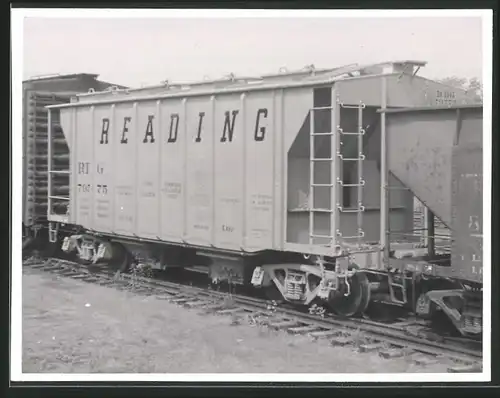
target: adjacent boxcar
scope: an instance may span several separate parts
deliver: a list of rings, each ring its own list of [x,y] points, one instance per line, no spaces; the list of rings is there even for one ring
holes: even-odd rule
[[[468,100],[465,92],[415,75],[424,62],[403,61],[364,66],[357,65],[323,70],[315,69],[250,78],[231,77],[225,80],[173,85],[81,95],[73,103],[50,107],[49,140],[50,175],[69,174],[69,196],[56,195],[55,185],[49,180],[49,220],[53,223],[51,240],[56,240],[60,223],[81,227],[86,232],[66,238],[63,245],[65,251],[75,250],[86,261],[121,258],[119,264],[127,264],[122,248],[138,261],[163,267],[183,265],[197,261],[206,265],[211,279],[274,287],[284,299],[307,305],[317,296],[328,299],[334,296],[344,314],[362,313],[369,301],[370,287],[366,274],[355,269],[371,270],[374,274],[387,268],[380,259],[381,202],[380,185],[385,183],[381,171],[381,138],[383,130],[377,110],[381,107],[417,107],[446,102],[460,104]],[[412,229],[413,222],[413,195],[392,174],[387,182],[402,189],[391,191],[387,215],[391,225],[400,230]],[[63,137],[69,147],[70,167],[56,165],[57,150],[51,141]],[[403,239],[412,244],[412,236]]]
[[[483,179],[482,164],[482,129],[483,125],[482,104],[441,108],[422,108],[391,110],[386,111],[387,122],[388,162],[390,170],[401,181],[445,224],[451,229],[451,259],[437,261],[437,253],[430,252],[420,263],[429,269],[428,274],[440,278],[450,278],[468,286],[466,292],[463,288],[434,290],[421,297],[420,314],[427,314],[431,312],[431,302],[443,310],[463,333],[480,333],[482,325],[482,200],[482,183]],[[430,238],[435,238],[435,231],[429,231]]]
[[[78,93],[87,92],[91,90],[101,91],[115,85],[97,79],[97,74],[82,74],[44,76],[23,81],[23,194],[22,198],[23,210],[23,233],[31,236],[29,229],[41,227],[47,218],[47,124],[48,112],[44,106],[58,104],[69,103],[71,97]],[[69,191],[69,181],[59,178],[56,190],[57,195],[67,195]],[[67,166],[69,162],[69,157],[61,157],[58,161]],[[65,145],[64,140],[54,141],[55,145]],[[124,89],[124,86],[117,86]]]

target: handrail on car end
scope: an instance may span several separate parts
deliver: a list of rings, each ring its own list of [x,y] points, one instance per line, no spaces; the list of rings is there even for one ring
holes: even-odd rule
[[[472,109],[478,109],[483,108],[483,104],[457,104],[455,105],[449,105],[451,106],[443,105],[428,106],[416,107],[394,108],[381,108],[377,109],[377,113],[400,113],[421,112],[437,110],[449,110]]]

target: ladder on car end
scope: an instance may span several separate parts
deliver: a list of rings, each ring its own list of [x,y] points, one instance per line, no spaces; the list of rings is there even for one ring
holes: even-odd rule
[[[309,244],[313,245],[316,239],[328,239],[332,248],[338,247],[337,239],[358,239],[358,245],[361,245],[361,240],[364,236],[362,216],[365,210],[363,203],[363,190],[365,183],[363,176],[363,162],[365,158],[363,151],[363,137],[365,133],[363,126],[363,110],[366,106],[361,102],[357,105],[344,105],[337,99],[334,106],[314,107],[310,109],[310,153],[309,224]],[[346,132],[341,129],[339,121],[341,108],[353,108],[358,109],[358,115],[357,132]],[[350,236],[343,236],[337,226],[340,213],[357,213],[357,234]],[[315,132],[315,112],[329,109],[333,113],[332,117],[331,132]],[[315,234],[314,221],[316,213],[330,213],[331,217],[330,226],[330,233],[326,235]],[[340,176],[345,162],[358,162],[358,180],[353,183],[346,184]],[[319,187],[329,187],[331,191],[330,198],[330,208],[316,208],[314,203],[315,191]],[[331,149],[329,157],[325,158],[316,157],[315,138],[319,136],[330,136]],[[357,136],[357,156],[351,157],[345,157],[340,149],[344,145],[341,136]],[[325,183],[315,183],[315,164],[319,162],[327,162],[330,167],[330,180]],[[357,194],[356,207],[343,208],[338,199],[343,197],[344,189],[357,188]],[[334,123],[337,127],[333,129]]]
[[[60,144],[65,142],[64,134],[60,124],[60,115],[49,108],[47,118],[47,152],[48,156],[47,163],[47,193],[47,216],[53,219],[58,218],[62,222],[66,222],[69,214],[70,196],[70,157],[69,150]],[[49,234],[55,233],[50,224],[49,225]],[[65,185],[61,185],[61,176],[65,182]]]

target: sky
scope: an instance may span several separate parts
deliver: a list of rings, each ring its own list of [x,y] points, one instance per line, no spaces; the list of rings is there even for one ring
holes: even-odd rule
[[[231,73],[241,76],[249,76],[277,72],[280,68],[299,69],[311,64],[318,68],[326,68],[355,63],[361,64],[391,60],[410,59],[427,61],[428,65],[418,73],[431,79],[453,76],[482,78],[482,22],[480,17],[344,18],[197,18],[122,19],[108,18],[41,18],[25,17],[24,24],[23,80],[36,75],[60,73],[97,73],[100,80],[133,87],[160,83],[165,80],[186,82],[200,80],[205,77],[218,78]]]

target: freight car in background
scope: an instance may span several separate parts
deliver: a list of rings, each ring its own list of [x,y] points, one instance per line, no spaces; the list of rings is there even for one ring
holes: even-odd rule
[[[70,98],[76,94],[86,92],[90,90],[101,91],[113,87],[122,89],[126,87],[98,80],[98,75],[94,74],[78,73],[80,74],[42,76],[23,81],[23,182],[22,205],[23,238],[26,238],[25,244],[30,243],[32,237],[36,236],[39,230],[47,226],[47,155],[47,111],[44,106],[71,102]],[[69,183],[60,177],[57,181],[61,183],[56,187],[58,195],[68,195]],[[60,157],[53,161],[68,165],[69,158]],[[64,141],[54,141],[55,145],[65,145]]]
[[[451,231],[451,255],[441,256],[435,251],[435,239],[434,222],[429,225],[429,241],[428,252],[420,258],[404,259],[393,259],[387,254],[386,264],[390,267],[398,264],[408,269],[418,269],[428,279],[421,283],[417,300],[416,311],[423,316],[431,316],[437,309],[442,310],[463,334],[479,334],[482,329],[482,290],[483,272],[482,251],[483,189],[482,152],[483,110],[482,105],[459,105],[442,108],[395,109],[386,111],[387,135],[387,162],[390,170]],[[405,286],[404,282],[398,289],[400,298],[404,294]],[[386,252],[390,253],[390,245],[386,245]]]
[[[385,119],[394,117],[378,110],[467,104],[468,97],[465,92],[416,75],[425,62],[399,61],[365,66],[353,65],[331,69],[309,69],[250,78],[231,76],[227,79],[189,84],[168,84],[147,88],[80,95],[70,104],[49,106],[49,175],[48,218],[50,222],[50,240],[87,263],[105,261],[124,271],[134,262],[164,269],[197,265],[205,268],[210,280],[256,286],[297,305],[309,305],[316,300],[323,300],[336,312],[349,317],[363,313],[374,298],[413,307],[426,301],[428,290],[458,288],[458,279],[432,278],[438,268],[452,269],[458,263],[429,262],[428,248],[418,248],[420,238],[413,231],[413,203],[415,194],[445,222],[450,220],[439,199],[431,203],[403,173],[391,163],[411,156],[413,147],[428,150],[428,161],[421,155],[406,167],[432,175],[432,167],[416,161],[440,163],[433,155],[452,149],[453,141],[443,142],[438,130],[433,138],[439,145],[435,151],[432,141],[422,144],[420,130],[409,137],[403,123],[398,124],[408,141],[392,132],[398,125]],[[69,176],[69,194],[57,195],[57,175]],[[425,131],[442,122],[438,114],[419,126]],[[70,163],[57,163],[57,156],[69,157]],[[398,157],[386,148],[398,144]],[[415,261],[396,261],[405,254]],[[56,140],[67,142],[65,147],[55,146]],[[445,261],[448,256],[440,253],[438,260]]]

